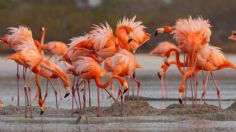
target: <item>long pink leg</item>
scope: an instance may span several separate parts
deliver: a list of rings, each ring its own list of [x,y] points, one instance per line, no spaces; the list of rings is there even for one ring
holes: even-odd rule
[[[137,97],[139,97],[140,93],[140,88],[141,84],[140,81],[134,78],[133,80],[136,82],[138,88],[137,89]]]
[[[28,90],[29,96],[30,110],[30,116],[32,119],[32,104],[31,91],[31,81],[32,75],[32,71],[30,71],[30,76]]]
[[[98,101],[97,112],[97,116],[100,117],[100,101],[99,88],[97,86],[97,97]]]
[[[206,72],[206,78],[204,82],[203,90],[201,99],[204,98],[204,105],[206,103],[205,100],[206,88],[207,88],[208,80],[209,72]]]
[[[25,101],[25,118],[27,118],[27,106],[26,108],[27,104],[27,92],[26,83],[25,74],[26,70],[25,72],[25,67],[23,67],[23,75],[24,83],[24,87]]]
[[[46,91],[44,97],[44,103],[46,99],[48,94],[48,82],[49,82],[47,78],[46,89]]]
[[[79,111],[82,116],[82,108],[80,96],[80,90],[79,81],[79,77],[76,83],[77,92],[78,96],[79,106]]]
[[[85,110],[86,106],[86,81],[84,81],[84,89],[83,93],[84,91],[83,96],[83,100],[84,102],[83,107]]]
[[[88,88],[89,96],[89,107],[91,107],[91,97],[90,84],[90,80],[87,80],[88,84]]]
[[[214,77],[212,72],[211,71],[211,76],[213,80],[215,87],[217,91],[218,102],[219,104],[220,110],[221,108],[221,98],[220,89]]]
[[[54,90],[54,94],[56,99],[56,107],[58,110],[58,104],[57,93],[56,89],[54,85],[50,79],[48,79],[50,83]]]
[[[24,88],[26,92],[25,95],[26,93],[26,98],[27,106],[29,106],[29,102],[27,90],[27,88],[26,84],[27,86],[26,82],[26,78],[27,68],[25,67],[23,67],[23,74],[24,84]]]
[[[123,115],[123,94],[121,94],[121,118]],[[123,89],[121,88],[121,84],[119,82],[119,88],[121,91],[121,93],[123,93]]]
[[[168,78],[167,73],[163,74],[165,75],[165,88],[166,98],[168,98]]]
[[[19,69],[19,64],[17,64],[17,75],[16,73],[17,79],[18,93],[17,102],[17,106],[20,106],[20,82]]]
[[[60,99],[61,101],[63,99],[62,92],[62,90],[60,89],[62,89],[60,84],[60,80],[58,78],[57,80],[57,84],[58,86],[57,87],[59,91]]]
[[[132,91],[133,101],[134,99],[135,94],[134,91],[134,85],[133,81],[130,82],[132,86]],[[134,79],[134,78],[133,77],[133,79]]]
[[[190,83],[191,89],[192,101],[192,105],[194,106],[193,91],[193,87],[194,81],[193,83],[193,78],[194,77],[190,76]]]
[[[164,81],[162,77],[161,79],[161,89],[162,95],[161,97],[163,100],[164,96]]]
[[[74,89],[75,81],[75,75],[73,78],[72,89],[71,87],[72,91],[72,114],[74,111],[74,105],[75,91],[75,87]]]

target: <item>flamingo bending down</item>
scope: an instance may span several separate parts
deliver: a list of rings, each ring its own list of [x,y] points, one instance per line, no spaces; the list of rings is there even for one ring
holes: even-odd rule
[[[99,65],[96,61],[89,57],[79,57],[77,61],[73,64],[71,68],[67,69],[71,72],[75,74],[81,78],[87,80],[94,79],[97,86],[99,88],[101,88],[106,90],[106,88],[112,80],[114,78],[118,79],[119,81],[126,90],[128,87],[126,80],[124,78],[114,75],[111,76],[106,82],[102,84],[101,81],[101,77],[104,76],[105,72],[101,70],[101,69]],[[99,89],[98,89],[97,93],[98,99],[98,106],[97,115],[100,116],[100,112]]]
[[[105,60],[104,61],[104,67],[107,72],[112,72],[112,75],[126,76],[130,77],[129,78],[133,76],[134,73],[136,68],[140,67],[140,66],[137,62],[133,54],[132,54],[126,50],[122,49],[124,50],[121,50],[117,53],[111,57],[110,57]],[[138,89],[137,96],[139,95],[140,87],[140,81],[135,79],[133,80],[137,83]],[[123,93],[124,93],[129,89],[127,88],[126,90],[125,88]]]
[[[27,27],[23,26],[19,26],[18,28],[13,27],[9,27],[8,29],[8,33],[4,35],[4,36],[0,38],[0,41],[4,42],[6,44],[16,52],[20,52],[22,49],[17,48],[21,45],[24,45],[24,42],[27,41],[33,41],[32,33],[30,29]],[[19,99],[20,101],[20,97],[19,95],[20,89],[19,91],[20,87],[19,83],[20,78],[19,73],[19,65],[23,65],[18,63],[17,64],[17,75],[16,73],[18,85],[17,106],[21,105],[20,104]],[[25,66],[23,66],[23,72],[26,71],[25,68]],[[27,82],[26,81],[24,77],[24,82]],[[26,83],[24,84],[26,87]],[[23,74],[25,74],[24,72]]]
[[[194,72],[194,76],[196,76],[200,70],[208,71],[207,72],[207,74],[210,72],[211,74],[211,76],[214,82],[214,84],[217,90],[217,94],[219,103],[220,108],[221,107],[220,100],[220,91],[219,87],[216,82],[212,73],[213,71],[220,70],[226,68],[231,68],[236,70],[236,66],[228,60],[227,60],[223,54],[220,50],[220,48],[208,45],[205,45],[199,52],[196,58],[196,67]],[[176,63],[180,70],[182,66],[183,68],[184,66],[177,58],[179,58],[179,51],[175,49],[171,49],[168,53],[173,52],[173,51],[176,53]],[[206,82],[203,91],[202,96],[205,96],[206,90]],[[205,76],[208,78],[208,75]],[[183,72],[182,70],[181,72]],[[207,83],[207,80],[206,81]]]
[[[156,47],[151,51],[150,51],[148,55],[152,56],[156,55],[154,56],[159,56],[163,58],[163,65],[166,61],[167,63],[167,55],[166,53],[171,49],[177,49],[177,48],[174,44],[167,41],[162,42],[158,43]],[[163,80],[163,78],[161,78],[161,75],[159,73],[158,71],[158,76],[161,80],[162,97],[163,98],[167,98],[168,90],[167,81],[167,77],[165,76],[168,76],[163,73],[164,76],[164,80]],[[165,87],[165,83],[164,81],[165,80],[166,80],[166,85]],[[164,93],[165,91],[165,95],[164,97]],[[174,53],[173,51],[172,53]]]

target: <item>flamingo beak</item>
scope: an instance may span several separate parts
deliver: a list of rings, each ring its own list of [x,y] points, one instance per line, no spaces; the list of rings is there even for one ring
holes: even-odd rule
[[[161,72],[158,72],[158,76],[161,81],[162,75],[159,73]]]
[[[65,98],[69,96],[70,95],[70,91],[69,88],[67,88],[66,93],[64,97]]]
[[[157,36],[160,34],[163,34],[164,32],[164,28],[157,28],[154,35]]]
[[[40,115],[43,115],[44,111],[45,110],[41,110],[40,113]]]
[[[128,86],[127,82],[124,82],[123,86],[124,88],[123,94],[125,94],[128,90]]]

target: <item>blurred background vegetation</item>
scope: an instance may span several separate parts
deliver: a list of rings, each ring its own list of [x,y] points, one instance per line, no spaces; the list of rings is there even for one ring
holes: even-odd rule
[[[28,26],[32,29],[35,39],[40,39],[41,34],[40,29],[41,25],[46,27],[46,41],[59,40],[69,43],[69,38],[82,35],[90,31],[92,25],[107,22],[114,28],[118,20],[119,20],[125,16],[132,18],[135,14],[138,20],[142,21],[147,28],[148,32],[153,35],[155,28],[165,25],[170,25],[174,24],[176,19],[191,16],[195,17],[198,16],[209,19],[212,26],[213,35],[212,33],[211,43],[222,48],[225,52],[236,53],[236,44],[228,40],[228,36],[230,35],[232,30],[236,29],[236,0],[0,0],[0,36],[7,32],[6,28],[12,26],[24,25]],[[165,40],[173,41],[170,35],[163,35],[156,38],[154,37],[139,49],[138,52],[147,52],[154,47],[156,43]],[[0,52],[3,53],[9,52],[9,48],[1,43]]]

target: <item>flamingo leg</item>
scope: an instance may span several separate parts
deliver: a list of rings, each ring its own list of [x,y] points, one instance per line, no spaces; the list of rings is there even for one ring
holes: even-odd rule
[[[60,80],[58,78],[57,80],[57,84],[58,86],[57,87],[59,91],[60,99],[61,101],[63,99],[62,94],[62,90],[60,89],[62,89],[60,84]]]
[[[18,95],[17,100],[17,105],[19,108],[20,104],[20,82],[19,69],[19,64],[17,64],[17,75],[16,73],[17,79],[18,93],[18,94],[17,97]]]
[[[167,73],[164,74],[165,82],[165,94],[166,94],[165,98],[168,98],[168,78]]]
[[[164,81],[162,77],[161,80],[161,91],[162,93],[161,98],[164,99]]]
[[[46,91],[44,97],[44,103],[46,99],[48,94],[48,82],[49,82],[47,78],[46,87]]]
[[[80,96],[80,90],[79,81],[79,77],[76,84],[76,85],[78,97],[79,105],[79,110],[81,116],[82,114],[82,108]]]
[[[26,77],[25,73],[26,75],[25,71],[26,73],[25,67],[23,67],[23,75],[24,83],[24,87],[25,101],[25,118],[27,118],[27,108],[28,100],[27,93],[26,80],[25,75]]]
[[[74,105],[75,91],[75,87],[74,89],[75,81],[75,75],[73,78],[72,89],[71,87],[72,91],[72,114],[73,116],[74,109]]]
[[[123,94],[121,94],[121,118],[123,115]],[[123,93],[123,89],[121,88],[121,84],[119,82],[119,88],[121,91],[121,93]]]
[[[58,110],[58,104],[57,93],[56,89],[54,85],[50,79],[48,79],[50,83],[54,90],[54,94],[56,99],[56,107]]]
[[[221,98],[220,89],[216,81],[212,72],[211,71],[211,76],[213,80],[214,84],[215,87],[217,91],[217,95],[218,99],[219,107],[221,110]]]
[[[191,92],[192,100],[192,104],[194,107],[194,100],[193,97],[194,99],[193,90],[193,85],[194,81],[193,83],[193,77],[191,75],[190,80]]]
[[[141,84],[140,81],[134,78],[133,80],[136,82],[137,86],[137,97],[139,97],[140,93],[140,88]]]
[[[97,86],[97,97],[98,101],[97,112],[97,116],[100,117],[100,101],[99,88]]]
[[[204,83],[202,95],[201,99],[204,98],[204,105],[206,103],[205,100],[206,88],[207,88],[208,80],[209,72],[206,72],[206,77],[204,81]]]
[[[84,89],[83,93],[84,91],[83,96],[83,102],[84,100],[83,104],[84,102],[83,107],[85,110],[86,106],[86,82],[84,80],[83,84],[84,83],[83,87],[84,85]]]
[[[90,80],[87,80],[88,84],[88,88],[89,96],[89,107],[91,107],[91,97],[90,84]]]
[[[29,97],[30,111],[30,116],[32,119],[32,104],[31,91],[31,83],[32,75],[32,71],[30,71],[30,76],[28,88]]]

